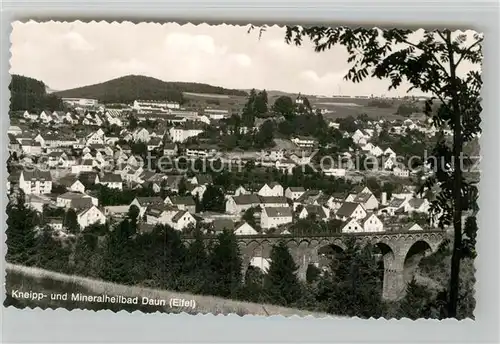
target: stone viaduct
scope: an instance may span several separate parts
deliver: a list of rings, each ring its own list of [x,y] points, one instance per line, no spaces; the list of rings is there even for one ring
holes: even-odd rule
[[[310,264],[318,264],[322,255],[345,249],[345,243],[350,237],[354,237],[357,243],[361,245],[370,244],[380,249],[384,266],[383,289],[383,298],[387,300],[397,300],[404,295],[407,282],[412,278],[414,270],[423,256],[436,251],[445,237],[446,232],[442,230],[422,230],[424,231],[402,232],[356,233],[343,233],[324,235],[295,236],[289,235],[274,236],[270,235],[259,235],[237,236],[243,261],[242,270],[244,276],[253,257],[269,258],[272,246],[281,241],[285,242],[298,267],[297,275],[300,279],[305,280],[307,270]]]

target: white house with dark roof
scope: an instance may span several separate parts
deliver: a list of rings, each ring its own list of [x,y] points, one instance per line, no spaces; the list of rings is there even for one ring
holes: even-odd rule
[[[292,211],[290,207],[269,207],[263,209],[261,216],[260,224],[262,229],[266,229],[275,228],[282,225],[288,224],[293,222],[293,216]]]
[[[139,217],[143,217],[146,212],[147,208],[152,205],[156,205],[159,206],[164,204],[164,200],[160,197],[155,196],[153,197],[136,197],[132,202],[129,207],[133,205],[137,206],[139,209]]]
[[[270,182],[272,183],[267,183],[262,186],[258,192],[259,197],[260,196],[283,196],[284,192],[283,188],[280,184],[275,182]]]
[[[418,213],[428,213],[429,211],[430,205],[429,201],[425,198],[411,198],[404,204],[405,210],[406,212],[411,213],[415,212]]]
[[[237,235],[255,235],[259,234],[251,225],[246,222],[243,222],[241,223],[235,227],[234,232]]]
[[[123,183],[121,175],[112,173],[104,173],[102,176],[96,175],[95,184],[100,184],[105,186],[111,189],[114,189],[123,190]]]
[[[260,205],[265,208],[266,207],[287,207],[289,206],[287,198],[283,196],[259,196],[260,201]]]
[[[379,202],[377,198],[370,192],[371,193],[361,193],[352,199],[352,202],[362,204],[364,209],[367,210],[373,210],[378,208],[379,206]]]
[[[348,219],[341,229],[341,232],[344,233],[361,233],[365,230],[363,228],[355,218],[350,218],[352,219]]]
[[[367,213],[363,206],[359,203],[349,202],[344,202],[340,208],[337,211],[335,215],[337,219],[344,221],[348,219],[353,218],[359,220],[360,220],[366,217]]]
[[[285,191],[285,197],[292,200],[296,200],[300,198],[305,192],[305,191],[304,187],[288,187]]]
[[[60,179],[59,179],[58,183],[66,187],[67,190],[74,192],[84,193],[85,192],[85,188],[84,184],[73,175],[68,175],[64,177]]]
[[[165,204],[169,205],[174,206],[181,210],[186,210],[192,213],[196,213],[196,204],[192,196],[167,196],[164,201]]]
[[[259,206],[261,201],[257,194],[248,194],[247,195],[229,196],[226,202],[226,212],[230,214],[238,214],[251,208]]]
[[[246,188],[240,185],[238,188],[237,187],[234,193],[234,196],[247,195],[252,193],[246,189],[244,189]]]
[[[298,217],[301,219],[312,218],[315,220],[327,221],[330,217],[330,210],[325,207],[318,205],[305,205],[300,212]]]
[[[381,232],[384,230],[384,226],[382,221],[373,213],[368,215],[367,216],[367,217],[363,219],[358,221],[358,223],[362,225],[363,227],[364,232]]]
[[[106,222],[106,218],[103,212],[100,210],[95,206],[91,206],[90,208],[84,209],[78,213],[77,214],[77,219],[78,223],[82,229],[83,229],[93,224],[103,224]]]
[[[52,187],[52,178],[49,171],[34,170],[32,171],[22,170],[19,179],[19,188],[24,191],[25,195],[34,194],[47,194],[51,193]]]
[[[385,207],[378,210],[377,214],[380,215],[386,215],[393,216],[398,212],[406,212],[405,208],[408,201],[407,199],[394,197],[389,201],[389,204]]]

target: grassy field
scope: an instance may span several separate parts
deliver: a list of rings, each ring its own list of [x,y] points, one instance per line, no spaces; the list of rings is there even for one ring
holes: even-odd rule
[[[172,313],[178,313],[185,312],[191,314],[227,314],[271,316],[275,315],[290,316],[297,315],[301,317],[311,315],[315,317],[326,317],[330,315],[323,313],[311,312],[283,307],[230,300],[217,297],[174,292],[155,289],[121,285],[83,277],[66,275],[41,269],[15,265],[7,263],[6,288],[7,293],[4,305],[19,308],[63,308],[68,309],[111,310],[115,312],[123,310],[132,311],[138,310],[147,313],[159,312]],[[87,295],[99,295],[106,294],[110,296],[139,297],[139,305],[134,305],[95,303],[71,301],[69,296],[67,301],[57,300],[50,300],[50,294],[80,293]],[[33,301],[25,299],[13,298],[11,293],[16,290],[27,292],[42,292],[49,296],[41,301]],[[181,307],[170,307],[169,299],[195,300],[195,308]],[[154,300],[166,300],[166,306],[160,306],[140,305],[143,297]]]

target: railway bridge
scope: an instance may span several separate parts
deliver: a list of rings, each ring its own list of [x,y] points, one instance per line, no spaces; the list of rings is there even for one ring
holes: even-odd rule
[[[436,251],[445,238],[446,232],[442,230],[423,230],[419,231],[362,233],[338,233],[323,235],[296,236],[292,235],[258,235],[238,236],[238,241],[243,261],[242,270],[244,276],[250,264],[251,259],[255,257],[269,258],[273,246],[281,241],[285,242],[298,267],[297,276],[302,280],[306,280],[306,272],[310,264],[319,264],[322,254],[344,250],[346,241],[352,238],[360,245],[370,244],[380,250],[384,267],[383,288],[383,298],[387,300],[396,300],[404,295],[406,284],[411,278],[415,267],[423,256]]]

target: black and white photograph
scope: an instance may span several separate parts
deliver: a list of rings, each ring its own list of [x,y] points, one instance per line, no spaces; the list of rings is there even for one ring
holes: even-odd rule
[[[5,307],[51,309],[239,315],[402,319],[474,319],[476,246],[481,152],[482,33],[471,30],[385,28],[210,24],[42,21],[12,22],[10,70],[7,181],[6,272]]]

